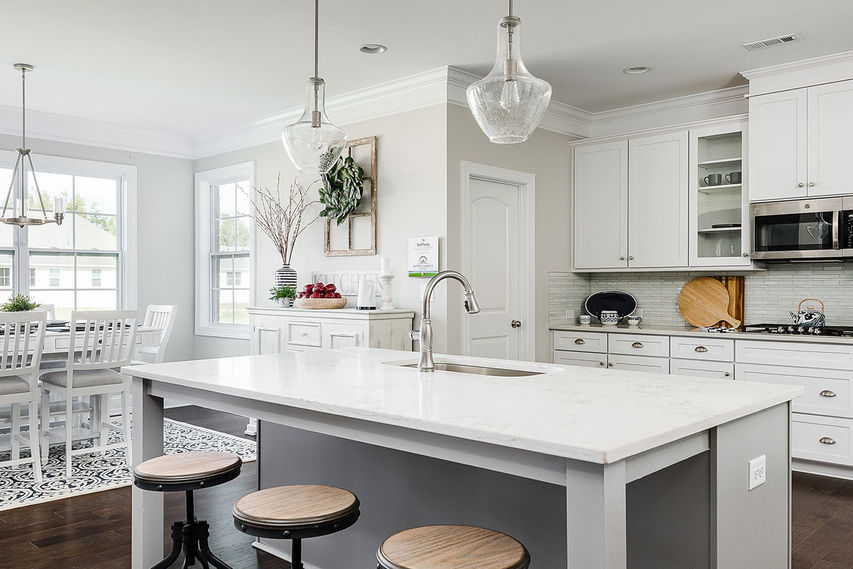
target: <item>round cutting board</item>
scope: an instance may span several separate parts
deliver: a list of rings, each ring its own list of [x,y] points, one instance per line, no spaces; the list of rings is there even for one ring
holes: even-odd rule
[[[714,326],[721,321],[725,321],[735,328],[740,327],[741,321],[730,316],[728,312],[729,296],[727,289],[722,283],[711,277],[698,277],[687,283],[683,288],[678,299],[679,309],[683,317],[689,324],[699,327],[707,327]]]

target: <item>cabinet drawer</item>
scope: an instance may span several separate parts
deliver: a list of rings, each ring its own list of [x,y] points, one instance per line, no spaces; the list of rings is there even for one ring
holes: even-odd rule
[[[359,325],[343,324],[323,324],[322,328],[323,332],[323,347],[329,349],[336,349],[352,347],[360,347],[363,343],[363,327]]]
[[[288,322],[287,327],[287,343],[299,346],[322,347],[322,336],[320,323],[302,322]]]
[[[605,368],[607,359],[606,354],[602,354],[579,352],[560,351],[556,350],[553,353],[553,363],[562,365]]]
[[[738,380],[795,385],[804,387],[806,393],[792,401],[792,409],[796,412],[853,418],[853,401],[851,391],[851,381],[853,381],[853,371],[812,369],[737,363],[736,376]]]
[[[562,331],[555,331],[553,334],[553,350],[563,350],[589,352],[603,353],[607,353],[607,334],[603,333],[590,332]]]
[[[674,358],[670,360],[670,374],[723,379],[734,379],[734,363],[712,361],[680,359]]]
[[[734,340],[728,339],[706,338],[672,337],[670,341],[671,357],[675,358],[705,360],[726,362],[730,362],[734,361]]]
[[[807,367],[818,366],[825,368],[846,370],[853,369],[853,346],[840,344],[801,342],[771,341],[754,341],[735,340],[736,362]]]
[[[794,413],[792,417],[792,457],[797,458],[847,465],[853,464],[851,457],[851,429],[853,422],[849,419],[831,419]]]
[[[608,355],[608,368],[615,370],[625,370],[669,374],[670,360],[665,357],[650,357],[622,355]]]
[[[634,355],[669,357],[669,336],[633,334],[617,334],[608,334],[608,352],[611,354]]]

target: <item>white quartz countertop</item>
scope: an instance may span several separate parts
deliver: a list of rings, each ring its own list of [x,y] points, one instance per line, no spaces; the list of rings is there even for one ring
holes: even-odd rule
[[[675,336],[692,336],[716,338],[725,338],[742,340],[779,341],[797,342],[853,344],[853,337],[815,336],[792,334],[778,334],[734,331],[725,333],[704,331],[698,328],[671,326],[670,327],[645,325],[631,326],[624,325],[606,326],[599,324],[582,325],[578,324],[551,324],[548,328],[552,331],[592,332],[634,334],[641,334]]]
[[[311,351],[178,362],[124,367],[124,373],[170,384],[403,427],[595,463],[611,463],[793,399],[804,392],[800,387],[544,364],[436,355],[436,361],[540,371],[541,375],[522,377],[497,377],[437,371],[427,374],[395,364],[417,362],[417,353],[363,348],[337,351]]]

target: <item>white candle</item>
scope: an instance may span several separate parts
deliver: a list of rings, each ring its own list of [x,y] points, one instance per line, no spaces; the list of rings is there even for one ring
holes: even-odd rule
[[[59,196],[55,198],[55,204],[54,211],[57,212],[64,212],[65,206],[64,202],[64,198],[61,196]]]
[[[390,258],[386,257],[381,257],[380,261],[381,263],[381,272],[380,270],[381,275],[390,275],[391,271]]]

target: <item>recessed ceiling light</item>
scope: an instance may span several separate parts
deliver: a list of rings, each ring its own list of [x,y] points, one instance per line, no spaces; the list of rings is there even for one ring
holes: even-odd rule
[[[623,69],[623,72],[627,74],[641,74],[649,72],[652,68],[648,66],[634,66]]]
[[[379,44],[365,44],[360,47],[360,52],[368,54],[379,54],[383,53],[387,51],[387,47],[383,45]]]

